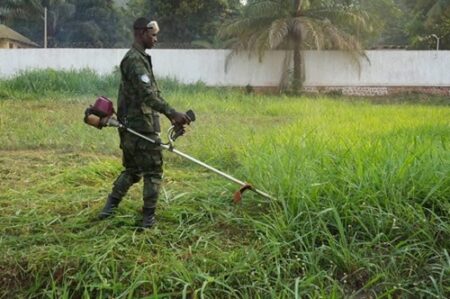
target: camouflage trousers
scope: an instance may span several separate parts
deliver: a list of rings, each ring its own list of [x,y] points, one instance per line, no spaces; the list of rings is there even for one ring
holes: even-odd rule
[[[143,178],[143,199],[145,208],[156,208],[163,172],[162,167],[163,163],[161,147],[154,144],[130,133],[125,131],[120,131],[120,146],[123,152],[122,163],[125,168],[120,174],[114,183],[110,196],[117,199],[121,200],[132,185],[138,182]],[[159,140],[159,136],[153,133],[147,133],[142,134],[154,140]]]

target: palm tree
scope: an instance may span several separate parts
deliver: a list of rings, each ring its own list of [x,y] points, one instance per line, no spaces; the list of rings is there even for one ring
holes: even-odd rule
[[[302,86],[304,79],[304,68],[302,51],[308,49],[335,49],[347,51],[355,57],[364,54],[361,45],[357,38],[359,33],[370,29],[367,19],[367,15],[359,9],[357,5],[347,4],[354,1],[308,0],[249,0],[238,16],[224,24],[220,32],[222,38],[234,38],[233,53],[243,50],[249,50],[253,53],[257,53],[261,60],[265,51],[271,49],[283,49],[293,53],[293,85],[294,91],[298,92]],[[286,86],[287,82],[286,70],[280,83],[281,87]],[[286,54],[285,65],[285,71],[289,63]]]

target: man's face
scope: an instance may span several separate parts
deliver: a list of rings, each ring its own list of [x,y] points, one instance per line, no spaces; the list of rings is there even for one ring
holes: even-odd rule
[[[143,31],[143,36],[142,38],[145,48],[150,49],[154,47],[157,42],[157,33],[153,32],[155,31],[151,29],[147,29]]]

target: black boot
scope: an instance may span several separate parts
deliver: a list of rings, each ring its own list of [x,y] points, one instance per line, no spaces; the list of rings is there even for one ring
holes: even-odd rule
[[[100,220],[102,220],[107,218],[113,215],[121,200],[122,199],[115,198],[110,195],[109,195],[107,199],[106,203],[103,209],[98,216]]]
[[[150,228],[156,223],[155,216],[155,208],[145,208],[144,206],[143,211],[143,219],[142,228]]]

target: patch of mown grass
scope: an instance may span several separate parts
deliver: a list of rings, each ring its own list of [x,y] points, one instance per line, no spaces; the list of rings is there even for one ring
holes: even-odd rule
[[[82,123],[83,109],[94,100],[87,95],[79,97],[71,96],[62,100],[51,97],[22,101],[7,99],[0,101],[0,189],[0,244],[1,296],[6,297],[163,297],[289,298],[396,297],[446,298],[450,296],[450,226],[449,211],[450,177],[449,130],[450,108],[443,106],[397,104],[375,105],[366,101],[338,101],[328,98],[246,95],[236,90],[209,89],[200,85],[184,89],[173,87],[168,92],[170,102],[181,110],[194,109],[198,117],[186,135],[177,141],[177,148],[254,185],[278,198],[272,202],[248,192],[239,206],[231,205],[231,194],[238,186],[165,151],[165,181],[158,205],[158,224],[154,230],[139,233],[135,228],[140,219],[142,184],[132,188],[114,218],[104,221],[95,219],[121,167],[117,133],[112,129],[97,130]]]

